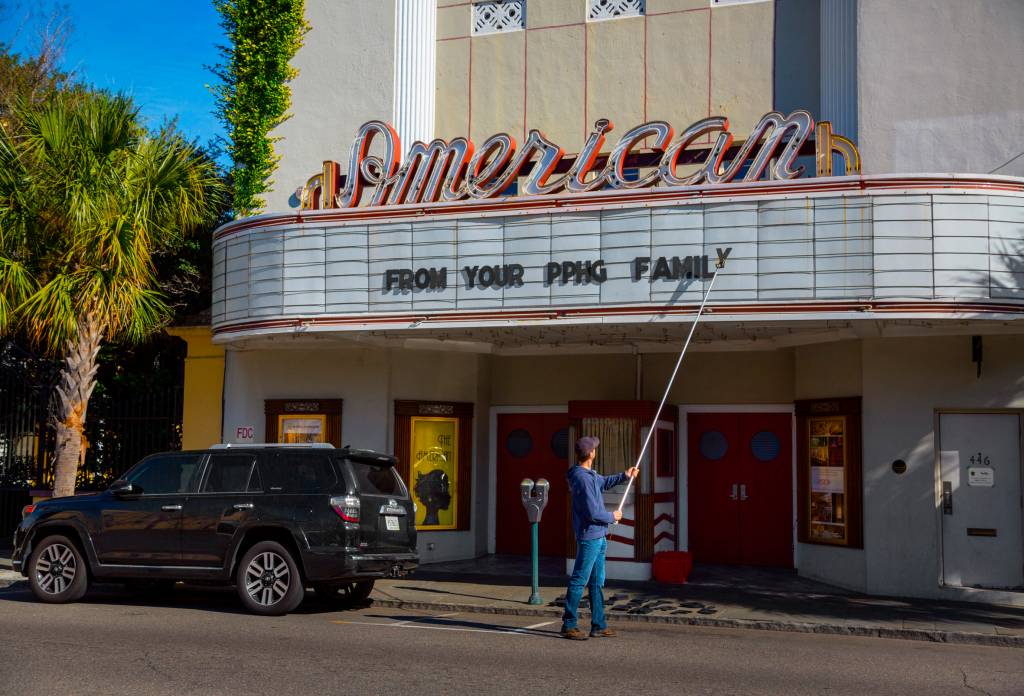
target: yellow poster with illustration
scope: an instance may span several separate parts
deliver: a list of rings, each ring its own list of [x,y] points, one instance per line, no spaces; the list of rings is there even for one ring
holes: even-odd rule
[[[457,530],[458,466],[458,419],[439,417],[412,417],[411,422],[411,439],[410,486],[417,506],[416,527],[422,530]]]

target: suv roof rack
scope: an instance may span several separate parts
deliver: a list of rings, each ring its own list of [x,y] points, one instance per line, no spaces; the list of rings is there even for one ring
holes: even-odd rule
[[[259,448],[293,448],[316,449],[335,449],[333,445],[329,443],[217,443],[210,446],[209,449],[221,449],[242,448],[246,449]]]

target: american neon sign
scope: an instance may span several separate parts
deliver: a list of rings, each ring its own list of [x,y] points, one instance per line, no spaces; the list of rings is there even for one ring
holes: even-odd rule
[[[650,121],[624,132],[602,166],[596,165],[613,125],[608,119],[599,119],[566,173],[555,175],[565,151],[534,128],[520,148],[513,136],[503,132],[489,137],[478,147],[467,138],[414,142],[402,160],[399,136],[391,125],[379,119],[362,124],[352,145],[347,174],[342,185],[340,164],[325,160],[322,171],[309,179],[300,191],[301,209],[355,208],[361,205],[383,206],[493,198],[504,194],[510,184],[525,176],[518,195],[572,194],[603,189],[632,189],[658,186],[720,185],[736,181],[785,180],[800,177],[804,169],[794,163],[813,130],[817,176],[831,176],[833,152],[843,155],[846,173],[860,173],[860,157],[853,142],[832,132],[829,121],[816,124],[808,111],[799,109],[786,116],[774,111],[764,115],[730,158],[734,140],[727,117],[715,116],[698,121],[677,134],[666,121]],[[661,158],[639,179],[627,178],[627,159],[645,144]],[[715,137],[705,159],[684,174],[679,171],[684,153],[704,137]],[[371,145],[382,154],[370,154]]]

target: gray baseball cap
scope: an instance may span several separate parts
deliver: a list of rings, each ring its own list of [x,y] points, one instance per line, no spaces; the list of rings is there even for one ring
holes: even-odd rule
[[[577,458],[584,458],[596,449],[600,443],[599,438],[592,436],[585,436],[578,439],[575,444],[575,449]]]

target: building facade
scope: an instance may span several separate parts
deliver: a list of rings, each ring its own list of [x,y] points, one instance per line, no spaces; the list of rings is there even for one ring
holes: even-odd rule
[[[266,215],[231,223],[215,233],[212,343],[192,336],[196,360],[223,359],[221,439],[240,442],[323,440],[396,452],[417,502],[422,562],[526,552],[527,524],[518,496],[522,478],[550,478],[554,492],[541,526],[542,554],[573,558],[563,483],[572,439],[586,432],[601,437],[600,470],[630,466],[648,439],[642,476],[609,543],[610,576],[647,579],[656,552],[687,549],[697,562],[793,566],[800,574],[869,593],[1024,603],[1021,424],[1024,401],[1024,156],[1024,89],[1012,73],[1023,61],[1021,3],[884,2],[872,0],[568,0],[307,2],[311,32],[295,61],[294,116],[279,128],[281,161]],[[706,295],[708,307],[659,418],[654,416],[680,348]]]

